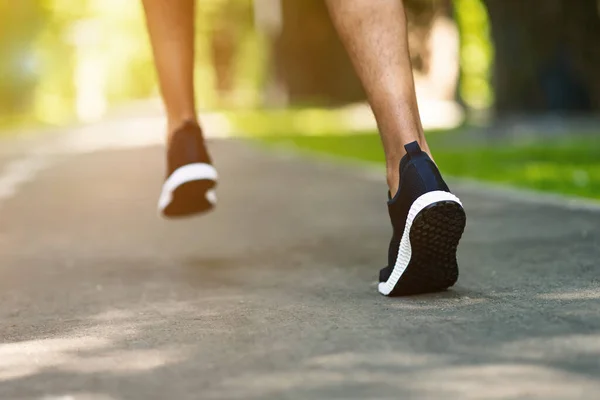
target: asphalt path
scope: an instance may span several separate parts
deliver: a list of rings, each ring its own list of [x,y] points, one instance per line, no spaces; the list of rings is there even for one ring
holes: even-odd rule
[[[136,141],[130,146],[118,146],[122,128],[112,128],[110,145],[96,133],[73,135],[35,147],[36,139],[19,146],[5,139],[0,156],[0,399],[89,400],[160,399],[598,399],[600,389],[600,211],[529,198],[525,200],[475,186],[454,185],[468,213],[467,228],[459,250],[460,278],[456,287],[444,293],[397,299],[385,298],[376,292],[376,276],[385,263],[389,236],[384,182],[362,167],[323,161],[264,149],[254,144],[222,138],[209,143],[221,175],[216,212],[199,218],[173,222],[159,219],[155,207],[163,175],[163,148],[153,142]],[[96,137],[88,146],[75,137]]]

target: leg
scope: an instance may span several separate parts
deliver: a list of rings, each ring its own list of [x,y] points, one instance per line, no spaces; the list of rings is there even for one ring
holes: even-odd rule
[[[194,215],[208,211],[214,207],[216,203],[214,188],[217,182],[217,174],[205,145],[200,127],[198,125],[194,97],[194,22],[195,0],[143,0],[160,86],[168,117],[167,172],[159,200],[159,210],[163,216],[171,218]]]
[[[408,47],[405,13],[402,0],[327,0],[332,19],[362,81],[378,123],[386,157],[388,185],[393,196],[397,191],[399,179],[399,163],[405,152],[403,145],[417,140],[424,152],[430,153],[424,137],[417,104]]]
[[[388,255],[388,265],[380,271],[379,292],[385,295],[406,295],[443,290],[453,285],[458,277],[458,265],[456,259],[456,249],[465,225],[465,214],[459,199],[451,193],[430,157],[419,116],[407,40],[406,20],[402,0],[327,0],[334,23],[362,81],[377,119],[386,155],[388,184],[393,197],[387,204],[393,229]]]
[[[194,62],[194,20],[195,0],[143,0],[149,34],[153,50],[161,91],[167,114],[169,136],[187,121],[196,121],[197,117],[194,96],[194,78],[193,74]]]

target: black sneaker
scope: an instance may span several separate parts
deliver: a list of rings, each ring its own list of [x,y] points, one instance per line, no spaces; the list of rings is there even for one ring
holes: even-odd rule
[[[216,196],[214,191],[217,181],[217,171],[213,166],[209,155],[206,149],[201,129],[196,122],[191,121],[186,123],[174,133],[167,151],[167,177],[163,185],[158,207],[161,214],[166,217],[181,217],[208,211],[216,205]]]
[[[400,162],[400,186],[395,196],[387,202],[393,229],[393,236],[389,247],[388,266],[380,271],[378,291],[384,295],[395,296],[417,294],[444,290],[454,285],[458,278],[458,269],[456,255],[457,247],[465,227],[466,221],[465,212],[459,199],[451,193],[435,164],[426,153],[421,150],[417,142],[413,142],[405,146],[407,153]]]

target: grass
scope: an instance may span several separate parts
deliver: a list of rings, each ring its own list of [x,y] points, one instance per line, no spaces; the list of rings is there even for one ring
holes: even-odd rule
[[[548,141],[514,145],[506,144],[485,147],[481,146],[449,147],[454,132],[429,134],[428,139],[436,160],[443,173],[451,176],[471,178],[542,191],[600,199],[600,140],[594,136],[580,137],[574,136]],[[290,135],[274,135],[266,136],[260,139],[270,144],[288,144],[302,149],[370,162],[384,163],[379,135],[375,132],[346,135],[337,133],[328,135],[310,136],[298,134]]]

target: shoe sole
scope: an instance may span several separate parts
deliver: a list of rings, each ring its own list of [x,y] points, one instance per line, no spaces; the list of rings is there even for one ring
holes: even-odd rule
[[[379,292],[388,296],[401,296],[436,292],[445,290],[454,285],[458,278],[458,266],[456,256],[457,248],[466,224],[466,216],[460,200],[449,192],[437,191],[427,193],[416,200],[410,208],[403,236],[400,243],[396,264],[388,280],[379,284]]]
[[[186,165],[175,170],[164,183],[159,200],[158,210],[161,215],[168,218],[172,218],[183,217],[207,212],[215,207],[217,199],[214,191],[217,181],[217,173],[214,167],[210,164],[198,163]]]

